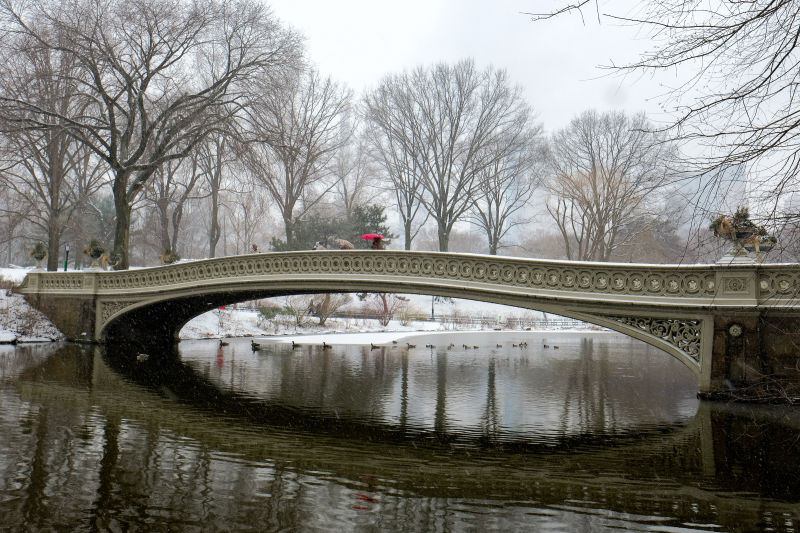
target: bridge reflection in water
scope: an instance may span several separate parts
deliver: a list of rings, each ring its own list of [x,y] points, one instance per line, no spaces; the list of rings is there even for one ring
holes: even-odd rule
[[[800,449],[796,438],[800,416],[780,408],[735,408],[694,400],[691,376],[680,364],[636,343],[608,335],[589,338],[561,338],[559,352],[487,350],[483,353],[390,349],[382,354],[360,347],[294,350],[287,347],[255,355],[244,341],[219,350],[213,343],[185,343],[181,359],[166,356],[139,363],[127,356],[105,357],[101,348],[66,347],[52,354],[39,347],[2,353],[0,396],[3,406],[0,429],[0,515],[8,528],[143,529],[156,527],[253,530],[379,527],[385,530],[527,529],[532,530],[642,530],[720,526],[725,531],[795,530],[799,521]],[[636,365],[659,365],[647,372]]]

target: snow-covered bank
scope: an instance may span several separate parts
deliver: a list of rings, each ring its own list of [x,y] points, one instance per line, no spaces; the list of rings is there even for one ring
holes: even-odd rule
[[[437,331],[427,330],[405,331],[385,331],[354,333],[343,333],[335,331],[325,334],[288,334],[280,336],[262,337],[255,336],[255,340],[259,342],[269,342],[286,344],[293,343],[299,345],[320,345],[324,343],[331,345],[360,345],[389,346],[396,344],[403,346],[407,343],[412,344],[419,341],[435,343],[438,337],[448,338],[439,345],[443,346],[448,342],[456,342],[458,346],[463,341],[471,345],[486,341],[487,335],[491,335],[491,342],[520,342],[527,339],[530,335],[540,334],[567,333],[579,331],[583,334],[603,334],[614,333],[609,330],[601,329],[539,330],[503,330],[499,331],[473,330],[460,330]]]
[[[394,319],[384,327],[375,319],[328,319],[326,326],[312,325],[308,324],[300,328],[294,327],[281,320],[265,320],[257,310],[228,308],[224,310],[213,310],[197,317],[185,325],[180,334],[180,339],[191,340],[207,338],[250,337],[277,342],[304,344],[320,344],[324,341],[328,344],[388,344],[393,341],[408,340],[421,334],[427,336],[441,334],[445,335],[457,333],[462,334],[472,333],[479,335],[489,332],[496,333],[500,332],[523,334],[548,331],[606,331],[593,325],[576,323],[567,327],[557,326],[535,328],[523,330],[492,327],[477,328],[470,325],[458,325],[447,322],[422,320],[403,322]]]
[[[372,342],[386,342],[423,331],[442,331],[441,324],[434,322],[414,321],[403,324],[394,319],[386,326],[381,326],[377,320],[365,319],[329,319],[324,327],[317,325],[306,325],[301,328],[293,327],[280,320],[270,321],[264,320],[257,310],[241,309],[227,309],[207,312],[195,318],[185,325],[180,334],[181,339],[192,339],[234,337],[279,337],[288,342],[295,341],[299,343],[321,343],[323,338],[330,342],[330,335],[336,334],[336,343],[343,344],[349,342],[345,339],[353,339],[354,344],[368,344]],[[373,341],[366,340],[369,336]]]
[[[65,336],[41,313],[29,306],[22,295],[14,293],[13,287],[0,288],[0,343],[47,342],[64,340]],[[30,269],[20,268],[1,268],[0,273],[0,279],[5,281],[4,285],[8,284],[19,285],[27,274]]]

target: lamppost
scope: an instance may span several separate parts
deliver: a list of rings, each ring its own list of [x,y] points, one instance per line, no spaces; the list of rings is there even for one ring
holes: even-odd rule
[[[433,294],[431,297],[431,315],[430,320],[433,321],[435,320],[434,309],[434,305],[435,297]]]
[[[63,268],[66,273],[67,270],[68,258],[70,249],[70,245],[69,244],[65,244],[65,255],[64,266]]]

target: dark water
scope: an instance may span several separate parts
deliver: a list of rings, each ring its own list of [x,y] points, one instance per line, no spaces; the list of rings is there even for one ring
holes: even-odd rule
[[[123,347],[35,346],[0,348],[0,531],[514,531],[577,532],[796,531],[800,520],[800,412],[786,407],[745,407],[697,401],[694,376],[676,360],[641,343],[611,334],[529,334],[527,347],[512,347],[522,336],[462,335],[415,340],[419,348],[339,346],[329,349],[275,345],[254,354],[247,339],[219,348],[215,341],[182,342],[179,355],[166,349],[141,363]]]

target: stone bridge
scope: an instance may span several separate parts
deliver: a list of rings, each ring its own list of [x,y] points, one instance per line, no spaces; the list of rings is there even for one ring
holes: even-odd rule
[[[497,303],[572,317],[615,330],[648,343],[679,359],[697,375],[700,392],[709,393],[766,386],[784,396],[800,389],[800,311],[797,299],[800,288],[800,269],[797,264],[659,265],[570,262],[435,252],[348,250],[265,253],[186,262],[167,266],[124,271],[32,272],[26,277],[20,290],[33,305],[44,312],[70,339],[94,342],[163,341],[176,338],[180,329],[192,317],[225,304],[290,294],[333,292],[388,292],[438,295]]]

